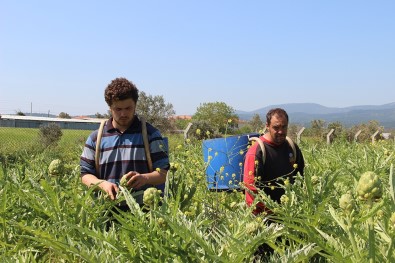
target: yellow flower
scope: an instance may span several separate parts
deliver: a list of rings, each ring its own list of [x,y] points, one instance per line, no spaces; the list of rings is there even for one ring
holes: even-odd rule
[[[293,163],[293,168],[296,169],[298,168],[298,164],[296,162],[294,165]]]
[[[284,185],[287,186],[291,183],[290,182],[288,178],[284,181]]]
[[[201,130],[200,129],[196,129],[196,134],[199,135],[201,134]]]
[[[287,204],[289,200],[289,197],[285,195],[282,195],[280,198],[280,202],[283,204]]]

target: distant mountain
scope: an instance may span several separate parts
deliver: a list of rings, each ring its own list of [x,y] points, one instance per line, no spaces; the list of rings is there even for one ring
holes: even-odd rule
[[[264,122],[265,120],[265,115],[269,109],[279,107],[284,109],[289,113],[290,123],[302,125],[308,127],[312,120],[323,120],[328,123],[335,122],[340,122],[347,127],[363,123],[367,123],[372,120],[378,121],[380,125],[386,128],[395,128],[395,102],[381,105],[363,105],[340,108],[332,107],[326,107],[319,104],[311,103],[296,103],[272,105],[249,112],[243,111],[235,111],[241,120],[250,120],[254,114],[258,114]]]

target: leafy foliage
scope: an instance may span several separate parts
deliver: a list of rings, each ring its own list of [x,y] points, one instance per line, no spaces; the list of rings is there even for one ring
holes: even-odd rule
[[[255,132],[261,131],[265,128],[265,124],[264,123],[261,119],[259,115],[260,114],[254,114],[251,120],[249,121],[249,125],[251,125],[252,129],[252,131],[257,131]]]
[[[196,113],[193,115],[192,120],[195,121],[204,121],[209,125],[218,133],[226,134],[228,129],[233,129],[237,127],[238,117],[235,113],[234,109],[223,102],[212,102],[210,103],[204,103],[200,105],[197,109]],[[232,121],[229,126],[229,120],[233,120]]]
[[[222,135],[218,135],[208,121],[200,120],[195,120],[197,121],[193,121],[189,131],[188,134],[191,138],[195,138],[199,140],[209,139],[211,138],[218,137],[222,137]]]
[[[59,113],[58,117],[61,118],[67,119],[71,119],[71,117],[68,113],[62,112],[60,113]]]
[[[49,123],[51,124],[40,126],[39,131],[39,140],[45,148],[46,147],[56,145],[60,140],[63,134],[61,129],[60,126],[54,123]]]
[[[359,135],[357,137],[357,141],[360,142],[367,142],[371,140],[371,136],[377,131],[381,132],[385,129],[376,121],[370,121],[369,123],[365,124],[365,123],[358,125],[354,126],[348,131],[348,135],[349,141],[354,141],[354,137],[356,133],[360,131]]]
[[[272,262],[365,262],[367,258],[374,262],[394,262],[395,225],[392,218],[395,212],[394,195],[395,183],[392,165],[395,161],[394,141],[381,141],[374,144],[338,143],[323,145],[304,143],[300,145],[307,163],[304,177],[297,176],[293,185],[287,184],[285,180],[280,179],[273,183],[273,187],[282,187],[286,190],[281,203],[275,203],[261,190],[257,195],[257,201],[264,201],[275,214],[253,216],[251,209],[245,205],[243,191],[213,192],[207,189],[201,142],[194,140],[184,140],[181,135],[178,139],[170,138],[170,148],[171,168],[167,177],[167,185],[161,205],[152,204],[142,208],[135,202],[131,193],[122,188],[116,201],[111,201],[83,186],[80,181],[78,161],[83,141],[69,140],[35,154],[20,152],[14,166],[8,166],[2,163],[0,167],[0,259],[5,262],[114,262],[221,262],[249,262],[261,260]],[[373,171],[382,181],[382,196],[373,202],[356,198],[358,181],[366,171]],[[55,158],[65,159],[65,171],[57,177],[48,176],[48,165]],[[273,255],[254,255],[258,247],[264,243],[274,250]],[[132,211],[126,212],[117,209],[120,201],[126,201]],[[339,203],[345,193],[353,205],[344,207]]]
[[[155,126],[163,133],[174,129],[171,122],[171,118],[175,113],[172,103],[166,103],[163,96],[157,96],[147,95],[145,92],[141,91],[139,93],[139,98],[136,111],[139,115],[144,116],[148,122]]]
[[[98,112],[95,114],[95,117],[101,119],[107,119],[111,117],[111,111],[109,110],[106,112],[108,113],[102,114]]]
[[[21,116],[25,116],[27,115],[20,110],[17,110],[16,113],[16,115]]]

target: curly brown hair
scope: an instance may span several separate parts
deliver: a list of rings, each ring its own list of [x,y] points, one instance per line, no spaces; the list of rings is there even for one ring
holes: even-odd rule
[[[121,100],[129,99],[129,98],[133,99],[134,102],[137,103],[139,95],[138,94],[138,90],[134,83],[133,83],[125,78],[117,78],[113,80],[112,80],[105,90],[105,100],[109,107],[110,106],[112,105],[114,101]]]

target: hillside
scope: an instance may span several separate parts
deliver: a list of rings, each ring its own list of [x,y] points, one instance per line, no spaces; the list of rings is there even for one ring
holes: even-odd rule
[[[235,111],[241,120],[250,120],[254,114],[259,114],[262,120],[265,121],[265,115],[269,109],[277,107],[283,108],[289,113],[290,123],[302,125],[308,127],[312,120],[323,120],[328,123],[340,121],[340,122],[347,127],[362,123],[367,123],[372,120],[379,121],[380,125],[391,129],[395,128],[395,102],[381,105],[362,105],[340,108],[330,107],[326,107],[322,105],[313,103],[297,103],[274,105],[267,106],[250,112],[240,111]]]

